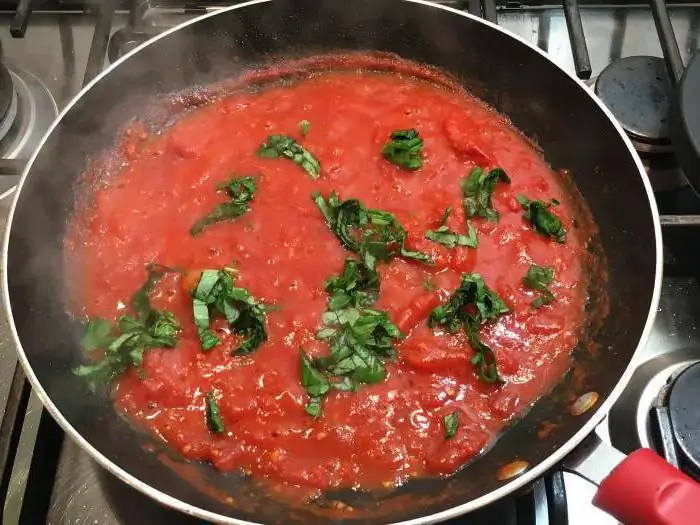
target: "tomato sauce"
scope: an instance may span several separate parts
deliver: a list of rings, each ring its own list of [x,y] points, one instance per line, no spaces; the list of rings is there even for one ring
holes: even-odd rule
[[[267,314],[268,341],[250,356],[230,356],[240,339],[219,330],[223,343],[203,353],[192,318],[192,299],[180,274],[168,274],[151,294],[155,308],[172,310],[184,327],[176,349],[148,350],[141,375],[129,369],[114,388],[115,404],[131,421],[172,445],[189,459],[209,461],[221,470],[241,469],[257,478],[315,489],[391,486],[416,476],[448,475],[486,448],[505,426],[563,378],[583,323],[587,284],[582,261],[587,238],[576,230],[573,202],[538,150],[507,121],[468,94],[403,75],[356,71],[331,72],[253,92],[241,90],[190,112],[163,133],[150,134],[135,125],[120,145],[126,164],[95,192],[90,205],[76,215],[65,247],[80,267],[79,299],[83,316],[115,319],[147,277],[146,265],[153,262],[184,270],[218,269],[233,263],[238,271],[236,283],[264,302],[280,308]],[[385,310],[406,336],[398,345],[399,359],[387,363],[387,379],[354,392],[330,391],[317,421],[303,411],[309,398],[300,383],[299,347],[314,357],[328,353],[327,345],[315,339],[327,304],[324,280],[340,273],[348,253],[330,231],[310,196],[315,191],[327,194],[335,189],[343,199],[359,198],[366,206],[394,213],[408,233],[408,246],[431,254],[435,266],[400,259],[378,264],[382,288],[376,308]],[[513,311],[481,329],[481,338],[494,350],[503,384],[487,384],[478,379],[470,362],[473,353],[464,334],[447,335],[426,325],[428,314],[458,287],[462,273],[479,272]],[[479,248],[447,248],[424,238],[425,230],[437,227],[446,207],[453,207],[447,224],[452,231],[465,232],[460,181],[476,166],[504,168],[512,184],[499,184],[492,200],[501,220],[472,219],[479,235]],[[258,190],[248,212],[238,219],[213,225],[194,238],[189,228],[226,198],[215,188],[233,175],[258,174]],[[289,160],[260,158],[255,151],[274,132],[293,136],[321,162],[321,176],[315,181]],[[515,196],[520,193],[531,199],[560,200],[556,212],[569,232],[563,245],[533,232]],[[415,128],[424,140],[422,170],[404,171],[382,158],[381,149],[392,130]],[[521,282],[531,263],[554,268],[554,302],[536,310],[530,303],[538,295]],[[205,392],[216,392],[226,434],[212,434],[205,423]],[[453,439],[444,439],[443,417],[458,409],[461,423]],[[300,136],[299,121],[312,123],[307,137]]]

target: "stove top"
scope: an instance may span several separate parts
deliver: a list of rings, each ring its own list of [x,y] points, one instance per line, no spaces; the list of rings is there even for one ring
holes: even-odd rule
[[[700,416],[680,403],[684,389],[697,398],[700,355],[700,242],[700,201],[675,161],[665,120],[668,107],[662,53],[649,6],[624,0],[601,3],[594,0],[580,0],[580,14],[575,0],[532,2],[516,0],[448,0],[439,2],[486,17],[544,49],[562,68],[577,74],[608,105],[632,137],[652,180],[663,222],[665,273],[659,310],[649,343],[639,356],[633,379],[596,434],[626,453],[642,446],[654,447],[659,453],[692,473],[699,467]],[[111,62],[146,39],[206,11],[236,2],[227,1],[194,2],[126,0],[84,1],[70,0],[0,1],[0,230],[4,230],[13,180],[2,175],[16,173],[57,114],[84,84]],[[162,507],[105,472],[61,432],[22,379],[5,319],[0,317],[0,403],[0,489],[4,495],[3,524],[65,523],[183,525],[201,522]],[[517,495],[450,523],[458,524],[541,525],[611,525],[617,522],[589,504],[596,487],[577,476],[556,469]],[[700,46],[700,7],[682,2],[669,5],[683,60],[687,62]]]

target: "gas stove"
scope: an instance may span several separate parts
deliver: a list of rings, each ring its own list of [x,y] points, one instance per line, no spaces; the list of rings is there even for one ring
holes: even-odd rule
[[[632,138],[652,181],[662,218],[664,241],[664,280],[659,310],[649,342],[637,358],[633,380],[595,433],[625,453],[643,446],[652,448],[696,478],[700,472],[700,415],[693,405],[700,392],[700,271],[700,200],[675,160],[669,137],[667,118],[669,99],[661,48],[649,6],[620,0],[602,3],[590,0],[563,0],[563,4],[550,0],[448,0],[440,2],[491,20],[544,49],[561,67],[576,74],[604,101]],[[0,228],[4,230],[14,178],[36,146],[56,115],[82,87],[112,61],[149,38],[205,12],[235,3],[230,1],[58,0],[0,1]],[[3,523],[92,523],[96,525],[147,524],[187,525],[201,522],[162,507],[104,471],[63,434],[32,393],[16,363],[15,350],[4,317],[0,321],[0,413],[0,493],[4,496]],[[452,524],[547,525],[605,525],[617,522],[591,506],[594,485],[563,470],[554,470],[518,494],[461,519],[452,520]],[[700,7],[684,2],[668,5],[683,59],[687,62],[700,46]]]

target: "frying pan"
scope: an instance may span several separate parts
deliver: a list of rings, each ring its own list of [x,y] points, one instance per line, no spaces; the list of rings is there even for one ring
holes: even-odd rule
[[[434,523],[471,511],[514,492],[562,461],[599,423],[630,377],[635,350],[646,341],[658,302],[661,276],[660,225],[649,182],[629,141],[608,111],[580,84],[535,47],[492,24],[453,9],[416,0],[256,0],[207,15],[169,31],[114,63],[91,83],[63,111],[27,167],[14,200],[3,252],[4,300],[22,364],[38,396],[63,429],[109,472],[160,502],[202,519],[224,523]],[[74,191],[76,181],[89,162],[112,145],[119,129],[134,117],[145,115],[177,93],[179,106],[201,99],[202,88],[281,58],[354,50],[378,50],[439,67],[461,80],[470,91],[494,107],[540,145],[548,162],[556,169],[566,169],[591,210],[599,229],[597,244],[607,256],[607,294],[591,292],[593,310],[608,296],[608,312],[577,348],[574,368],[553,392],[541,400],[481,456],[450,478],[417,480],[385,493],[346,492],[327,495],[355,508],[341,519],[322,504],[297,505],[274,497],[250,480],[214,471],[210,466],[178,460],[167,448],[136,432],[114,411],[107,395],[87,395],[83,382],[70,369],[83,360],[78,343],[83,329],[66,314],[62,246],[68,216],[82,203]],[[690,493],[697,488],[675,470],[657,477],[659,469],[671,468],[651,454],[632,454],[611,477],[611,489],[603,491],[619,516],[641,504],[624,505],[613,489],[629,486],[628,470],[640,478],[637,468],[655,468],[648,485],[638,489],[640,496],[655,496],[671,482]],[[569,463],[585,469],[590,455]],[[167,121],[168,111],[154,112]]]

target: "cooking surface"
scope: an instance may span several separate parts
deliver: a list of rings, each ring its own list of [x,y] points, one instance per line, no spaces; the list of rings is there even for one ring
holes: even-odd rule
[[[173,511],[165,510],[97,467],[70,439],[65,439],[51,419],[42,412],[37,399],[31,399],[8,497],[5,502],[4,523],[88,523],[116,525],[124,523],[182,524],[197,523]],[[696,226],[665,226],[664,230],[666,266],[660,307],[649,343],[639,357],[638,368],[629,387],[611,413],[609,421],[597,430],[625,452],[641,445],[665,442],[657,424],[650,425],[650,410],[663,404],[658,395],[667,380],[700,358],[700,335],[696,324],[700,309],[700,277],[696,274],[700,257],[697,239],[700,234],[700,220]],[[13,13],[0,13],[0,36],[5,61],[13,68],[30,72],[46,86],[61,109],[79,89],[84,78],[96,16],[77,13],[33,13],[25,39],[9,39],[8,31]],[[589,84],[593,88],[597,76],[613,59],[635,55],[662,56],[650,10],[647,6],[586,7],[581,12],[593,73]],[[498,23],[546,50],[558,64],[571,71],[575,69],[563,11],[559,8],[519,8],[499,12]],[[559,489],[556,478],[538,482],[530,493],[454,523],[487,523],[497,512],[503,523],[558,524],[566,510],[556,498]],[[700,201],[686,186],[681,173],[667,157],[645,154],[645,164],[649,166],[662,213],[693,214],[700,213]],[[569,524],[579,525],[616,523],[590,506],[593,485],[565,473]],[[670,9],[683,57],[687,60],[697,48],[700,34],[700,8],[688,5]],[[5,365],[0,368],[0,396],[4,405],[13,369],[15,354],[4,318],[0,320],[0,357]],[[147,20],[157,27],[168,27],[193,17],[176,8],[146,10]],[[128,17],[124,12],[115,14],[113,32],[125,25]],[[3,231],[9,198],[0,201]],[[52,113],[45,104],[42,115]],[[658,122],[649,129],[659,132]]]

